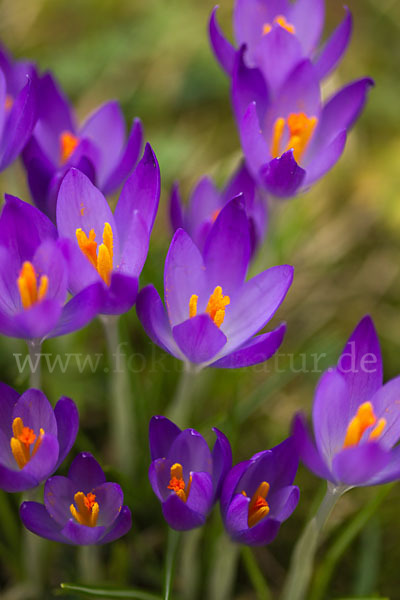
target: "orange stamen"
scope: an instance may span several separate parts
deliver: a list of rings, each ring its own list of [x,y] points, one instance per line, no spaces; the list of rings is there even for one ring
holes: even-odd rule
[[[304,113],[290,113],[287,119],[281,117],[276,119],[273,127],[271,147],[271,155],[278,158],[282,153],[292,149],[296,162],[300,162],[307,148],[315,130],[318,120],[315,116],[309,117]],[[289,140],[285,148],[282,148],[282,140],[286,125],[289,133]]]
[[[111,282],[111,275],[113,268],[113,234],[112,229],[109,223],[105,223],[103,231],[103,242],[97,249],[96,234],[92,228],[89,232],[89,236],[80,228],[76,230],[76,235],[79,247],[82,252],[95,268],[105,283],[109,286]]]
[[[94,493],[89,493],[86,495],[82,492],[77,492],[74,496],[74,500],[75,504],[70,504],[70,511],[72,515],[79,524],[91,527],[95,527],[96,526],[99,513],[99,504],[95,501],[96,497]]]
[[[273,19],[273,24],[277,24],[278,25],[287,31],[292,34],[295,34],[295,28],[293,24],[289,23],[286,19],[284,15],[278,15]],[[263,35],[267,35],[272,29],[272,25],[268,23],[267,23],[263,25],[263,29],[262,33]]]
[[[48,277],[46,275],[42,275],[39,280],[39,289],[38,286],[38,278],[34,266],[29,261],[25,261],[22,266],[19,276],[17,280],[17,284],[22,304],[24,309],[28,309],[38,302],[44,299],[48,291],[49,283]]]
[[[210,315],[211,318],[218,327],[220,327],[224,320],[226,307],[230,304],[230,296],[223,296],[222,290],[221,286],[217,286],[214,290],[209,299],[206,309],[206,313]]]
[[[170,470],[170,480],[169,484],[166,488],[173,490],[178,497],[184,502],[186,502],[189,495],[190,490],[192,481],[192,476],[190,475],[187,487],[183,478],[183,471],[181,463],[175,463]]]
[[[24,467],[36,453],[41,443],[45,431],[41,428],[39,432],[39,436],[37,436],[31,428],[24,426],[23,420],[19,417],[14,419],[12,424],[13,436],[10,440],[10,444],[13,456],[21,470]],[[31,450],[31,445],[34,445],[32,451]]]
[[[13,106],[14,102],[13,98],[11,95],[7,94],[5,100],[5,109],[7,112],[10,111]]]
[[[252,527],[260,522],[263,518],[267,516],[270,510],[268,503],[266,500],[270,487],[270,485],[265,481],[260,484],[255,492],[252,497],[249,504],[248,511],[248,526]]]
[[[345,439],[342,447],[345,448],[358,445],[365,431],[376,424],[369,437],[369,442],[378,439],[382,433],[386,425],[386,420],[382,417],[377,423],[377,418],[374,413],[373,407],[371,402],[365,402],[358,407],[356,415],[351,420],[347,428]]]
[[[61,164],[65,164],[69,159],[79,144],[80,141],[78,137],[73,134],[69,131],[63,131],[60,136],[60,145],[61,153],[60,151],[61,159]]]

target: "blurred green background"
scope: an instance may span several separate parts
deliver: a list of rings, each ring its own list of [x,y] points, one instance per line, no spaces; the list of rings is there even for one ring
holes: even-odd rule
[[[274,203],[270,208],[269,235],[253,266],[253,273],[281,262],[295,265],[295,281],[273,324],[286,320],[289,329],[281,351],[286,356],[261,366],[234,372],[205,372],[193,389],[191,425],[208,434],[211,424],[221,427],[231,438],[236,462],[281,441],[287,435],[293,414],[301,408],[309,414],[319,373],[315,371],[313,354],[324,354],[318,363],[321,370],[334,363],[347,337],[364,313],[373,315],[382,344],[386,380],[398,374],[400,362],[400,79],[400,3],[396,0],[347,0],[355,19],[354,37],[343,63],[324,86],[325,96],[349,80],[370,74],[376,82],[365,111],[348,140],[346,150],[338,165],[308,193],[289,202]],[[240,159],[240,148],[230,109],[228,81],[213,58],[207,39],[207,22],[214,0],[1,0],[0,5],[0,38],[16,56],[35,60],[42,71],[52,69],[83,118],[103,101],[116,97],[121,103],[128,123],[139,115],[161,165],[162,199],[141,284],[152,282],[162,291],[163,264],[171,235],[167,219],[167,197],[173,180],[179,179],[185,198],[200,175],[210,174],[222,185]],[[79,405],[82,426],[74,450],[91,450],[124,489],[133,513],[134,527],[127,537],[101,550],[100,581],[160,590],[166,533],[160,507],[148,484],[147,424],[151,415],[164,412],[177,387],[181,365],[149,343],[133,311],[122,319],[121,334],[131,353],[144,353],[146,360],[134,356],[130,375],[137,428],[128,452],[135,452],[136,476],[127,480],[113,470],[107,443],[109,392],[108,362],[101,323],[94,322],[85,331],[44,344],[44,352],[102,354],[96,374],[87,369],[81,374],[72,362],[66,373],[43,371],[43,388],[53,403],[61,395],[71,395]],[[400,485],[395,486],[378,507],[377,489],[354,490],[342,498],[334,513],[317,564],[317,574],[310,600],[358,597],[399,598],[400,524]],[[177,599],[247,600],[275,598],[283,582],[292,548],[324,485],[301,466],[297,480],[302,492],[299,506],[271,546],[244,553],[224,540],[217,508],[204,529],[184,536],[182,557],[176,577]],[[0,598],[28,600],[30,587],[24,586],[23,545],[17,513],[20,497],[0,493]],[[50,598],[61,581],[82,581],[82,557],[73,549],[50,543],[44,547],[46,590],[41,597]],[[26,354],[23,341],[1,338],[0,343],[0,379],[21,391],[28,387],[28,374],[18,372],[14,353]],[[22,170],[18,165],[0,176],[0,190],[29,199]],[[343,17],[342,2],[327,0],[327,34]],[[230,36],[232,0],[220,0],[219,21]],[[259,578],[261,572],[269,588]]]

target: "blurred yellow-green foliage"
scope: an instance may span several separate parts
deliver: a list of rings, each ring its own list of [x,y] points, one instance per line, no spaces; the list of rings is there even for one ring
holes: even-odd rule
[[[313,371],[313,354],[321,354],[320,370],[332,364],[354,326],[365,313],[373,315],[382,344],[386,380],[400,373],[400,6],[399,0],[347,0],[355,21],[353,41],[341,66],[324,86],[325,96],[349,80],[370,74],[376,83],[363,116],[350,135],[344,155],[337,166],[309,192],[289,202],[274,203],[270,208],[269,234],[252,271],[285,262],[295,266],[295,283],[273,322],[286,320],[289,328],[281,352],[294,357],[240,372],[207,372],[193,392],[193,426],[203,431],[215,423],[231,436],[236,462],[277,443],[287,435],[294,412],[302,408],[309,414],[318,373]],[[214,0],[0,0],[0,38],[16,56],[35,60],[42,71],[52,69],[73,102],[80,118],[111,97],[120,100],[128,123],[139,115],[161,165],[162,199],[142,284],[153,281],[161,292],[163,264],[170,237],[166,203],[172,181],[180,180],[185,198],[198,177],[209,173],[221,185],[240,159],[240,148],[230,109],[228,81],[212,56],[207,37],[207,22]],[[123,319],[122,335],[134,352],[145,353],[148,360],[143,370],[138,363],[131,378],[138,427],[135,440],[137,477],[132,481],[121,481],[133,511],[134,529],[126,538],[101,551],[106,561],[100,580],[159,590],[165,542],[165,529],[160,508],[148,485],[147,423],[152,414],[164,412],[177,386],[180,365],[149,343],[133,311]],[[400,486],[395,487],[369,521],[366,530],[339,553],[339,563],[323,596],[314,591],[313,600],[376,595],[399,599],[398,566],[400,559]],[[185,536],[184,555],[177,577],[177,591],[186,599],[223,600],[223,585],[232,586],[225,597],[243,600],[268,599],[255,586],[247,563],[220,539],[221,528],[217,511],[204,532]],[[79,405],[82,425],[75,450],[91,450],[107,466],[107,356],[94,376],[70,368],[66,374],[43,372],[44,389],[53,403],[60,394],[71,395]],[[299,507],[270,547],[258,549],[254,555],[274,595],[281,586],[293,544],[314,505],[314,497],[322,484],[302,467],[297,478],[302,491]],[[16,510],[19,498],[0,494],[0,588],[5,599],[21,576]],[[377,494],[377,489],[355,490],[343,498],[333,516],[327,538],[318,559],[319,574],[328,572],[324,554],[356,515]],[[62,580],[76,580],[80,577],[74,550],[49,544],[46,599]],[[44,351],[106,353],[102,331],[97,321],[83,332],[44,344]],[[0,378],[22,391],[28,386],[26,374],[18,374],[13,353],[26,353],[22,341],[0,339]],[[18,166],[1,175],[0,190],[29,199],[22,170]],[[341,1],[327,0],[327,34],[344,16]],[[230,36],[232,0],[220,0],[219,21]],[[307,357],[307,372],[301,372],[301,352]],[[25,587],[20,598],[29,598]]]

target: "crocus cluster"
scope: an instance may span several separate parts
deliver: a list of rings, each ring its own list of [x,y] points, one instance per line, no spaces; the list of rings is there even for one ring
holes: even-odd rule
[[[210,510],[218,499],[221,503],[221,512],[226,530],[233,540],[248,545],[258,545],[270,543],[277,534],[281,523],[288,518],[298,503],[299,489],[292,485],[298,467],[298,457],[291,437],[275,448],[258,453],[249,460],[238,464],[232,468],[232,454],[229,442],[225,435],[217,429],[213,429],[217,439],[211,453],[203,436],[193,429],[180,430],[173,422],[163,416],[154,416],[150,422],[149,432],[150,450],[152,460],[149,471],[149,478],[154,492],[161,502],[163,515],[169,525],[175,530],[189,530],[203,525]]]

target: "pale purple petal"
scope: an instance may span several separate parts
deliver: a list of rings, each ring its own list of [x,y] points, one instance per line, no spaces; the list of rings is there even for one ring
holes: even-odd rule
[[[292,5],[288,14],[288,21],[293,24],[295,28],[295,33],[302,43],[304,54],[310,54],[318,44],[323,29],[325,17],[325,0],[296,0],[296,2]]]
[[[352,16],[347,7],[345,7],[346,15],[344,19],[329,38],[319,54],[314,64],[320,79],[322,79],[334,69],[342,57],[348,46],[351,37],[353,24]]]
[[[100,314],[106,314],[117,315],[122,314],[130,310],[134,304],[136,300],[138,288],[138,278],[133,276],[127,275],[114,271],[112,274],[110,287],[106,288],[104,285],[104,292],[103,301],[100,310]]]
[[[292,433],[300,458],[307,468],[319,477],[331,481],[335,481],[332,475],[319,454],[312,439],[311,438],[303,415],[298,414],[295,418],[292,429]]]
[[[104,537],[102,537],[99,543],[103,544],[111,542],[125,535],[131,529],[132,523],[132,517],[130,509],[126,506],[123,506],[118,516],[113,525],[109,530]]]
[[[47,337],[56,337],[67,334],[80,329],[84,327],[99,313],[103,306],[104,298],[104,286],[100,283],[95,283],[85,288],[74,296],[63,308],[59,319],[56,324]]]
[[[86,494],[91,491],[96,487],[106,482],[106,479],[103,471],[98,463],[91,454],[87,452],[83,452],[76,457],[72,463],[68,472],[68,476],[72,481],[77,491],[81,491]]]
[[[37,535],[56,542],[67,543],[61,532],[58,524],[52,519],[44,506],[36,502],[23,502],[20,507],[20,517],[25,527],[30,531]]]
[[[216,18],[216,12],[219,7],[215,7],[212,12],[209,23],[209,36],[212,48],[215,56],[221,66],[226,72],[227,74],[231,76],[234,68],[235,53],[235,49],[229,41],[223,35]]]
[[[206,515],[197,512],[189,508],[186,503],[181,500],[176,494],[171,494],[162,505],[162,509],[163,515],[169,526],[176,530],[181,531],[188,530],[202,526],[206,520]]]
[[[244,57],[245,47],[243,47],[237,52],[231,90],[232,102],[236,118],[238,120],[242,119],[245,114],[250,103],[255,102],[259,119],[262,121],[269,102],[270,91],[268,89],[262,71],[258,68],[250,68],[245,64]]]
[[[173,463],[178,463],[182,465],[183,469],[183,476],[186,481],[191,472],[203,472],[212,473],[212,456],[209,448],[203,436],[193,429],[185,429],[175,438],[168,452],[167,458]]]
[[[92,545],[98,543],[104,535],[106,531],[105,527],[98,526],[94,527],[90,527],[82,525],[70,519],[61,532],[65,539],[65,542],[75,545]]]
[[[150,421],[149,426],[149,438],[151,458],[153,460],[160,458],[165,458],[167,455],[170,447],[176,438],[181,432],[180,428],[167,418],[163,416],[153,416]]]
[[[173,232],[180,228],[184,228],[183,206],[179,188],[178,182],[175,182],[171,190],[169,202],[169,214],[170,220],[172,227]]]
[[[263,167],[260,172],[264,185],[271,194],[278,197],[289,197],[296,194],[305,179],[306,171],[299,166],[294,158],[293,150],[289,150],[279,157],[272,160]]]
[[[243,117],[239,123],[239,132],[241,143],[248,168],[251,173],[256,180],[260,181],[260,172],[263,167],[271,157],[271,153],[267,143],[263,136],[260,126],[260,122],[257,113],[256,103],[252,102],[248,107]]]
[[[338,482],[350,485],[357,485],[368,484],[368,481],[386,467],[390,461],[390,452],[386,451],[377,443],[370,442],[346,448],[339,452],[334,458],[332,466],[332,471]]]
[[[74,495],[76,491],[73,484],[69,478],[60,476],[55,476],[48,479],[45,484],[44,491],[44,504],[47,511],[51,518],[55,520],[61,529],[71,518],[70,506],[74,503]]]
[[[386,449],[389,449],[397,443],[400,438],[400,375],[387,383],[382,387],[372,396],[371,401],[377,420],[384,418],[386,423],[382,433],[377,441]]]
[[[123,500],[123,493],[121,488],[117,483],[107,482],[93,489],[92,493],[96,496],[96,501],[99,505],[99,512],[97,526],[102,526],[109,527],[117,518],[122,508]]]
[[[58,401],[54,409],[54,414],[57,424],[57,434],[59,445],[59,454],[57,467],[63,462],[74,444],[79,428],[79,415],[78,410],[74,402],[69,397],[61,397]]]
[[[209,473],[201,472],[192,472],[192,480],[189,495],[186,504],[188,508],[201,514],[207,514],[211,509],[213,497],[213,486],[211,477]]]
[[[37,436],[42,427],[45,433],[57,437],[57,424],[53,409],[50,403],[44,394],[40,390],[34,389],[29,389],[21,395],[14,407],[12,419],[19,417],[23,420],[25,426],[32,429]]]
[[[190,362],[197,364],[204,363],[211,360],[226,344],[227,338],[207,314],[200,314],[181,323],[172,328],[172,333],[175,341],[181,351]]]
[[[232,450],[228,439],[223,432],[214,427],[213,430],[217,437],[216,441],[213,448],[212,453],[213,469],[212,474],[214,494],[213,503],[219,498],[224,480],[226,475],[232,466]]]
[[[336,138],[330,142],[327,146],[320,149],[311,160],[307,167],[302,187],[305,188],[319,179],[333,167],[343,153],[347,137],[346,131],[343,131],[338,134]]]
[[[143,127],[140,119],[135,118],[133,122],[132,128],[130,133],[124,150],[119,162],[114,169],[109,175],[107,180],[102,187],[102,191],[106,195],[112,192],[120,186],[122,182],[126,179],[132,170],[138,159],[141,151],[143,140]]]

